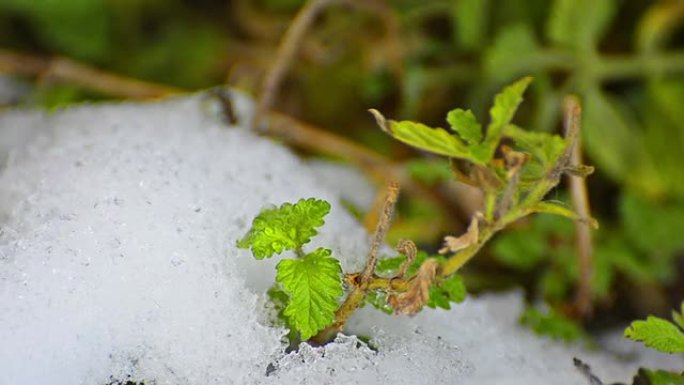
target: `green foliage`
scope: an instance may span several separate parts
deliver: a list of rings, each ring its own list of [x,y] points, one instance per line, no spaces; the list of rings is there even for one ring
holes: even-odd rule
[[[566,317],[552,310],[543,313],[538,309],[530,307],[521,315],[520,322],[529,327],[538,335],[551,337],[551,338],[569,342],[580,340],[588,340],[588,337],[580,326]]]
[[[639,372],[640,377],[646,377],[648,384],[653,385],[684,385],[684,374],[679,374],[663,370],[653,370],[641,369]],[[636,380],[633,384],[637,385]]]
[[[462,276],[458,274],[455,274],[430,287],[429,292],[429,299],[425,306],[434,309],[438,307],[449,310],[451,307],[450,303],[460,303],[464,301],[467,293],[465,285]],[[397,272],[406,259],[406,257],[402,255],[396,257],[380,259],[376,267],[376,272],[390,275]],[[414,261],[407,269],[407,275],[410,276],[417,272],[420,266],[428,259],[433,258],[442,263],[447,259],[443,256],[439,255],[430,255],[424,251],[419,251]],[[393,309],[386,304],[386,296],[381,293],[377,293],[367,298],[366,302],[371,304],[386,313],[391,314]]]
[[[634,321],[624,332],[625,337],[629,338],[636,341],[642,341],[648,347],[667,353],[684,353],[684,333],[681,328],[684,328],[684,321],[682,313],[673,312],[673,318],[675,322],[673,323],[658,317],[650,316],[645,320]],[[684,314],[684,302],[682,305],[682,311]]]
[[[107,13],[107,5],[105,0],[72,0],[68,1],[52,0],[38,0],[34,1],[14,0],[2,0],[0,4],[0,13],[6,12],[27,19],[37,34],[49,44],[52,49],[80,59],[99,60],[105,59],[111,48],[109,37],[111,30],[110,20]]]
[[[421,159],[413,159],[407,162],[404,166],[411,177],[421,181],[429,185],[433,185],[441,182],[445,182],[454,178],[447,162],[437,159]]]
[[[482,126],[478,123],[472,111],[459,109],[451,110],[447,116],[447,120],[456,136],[441,128],[432,128],[422,124],[410,121],[386,121],[379,112],[372,110],[380,127],[393,137],[400,141],[422,150],[449,157],[467,160],[480,165],[485,165],[490,162],[500,141],[505,128],[510,122],[522,100],[522,94],[533,79],[530,77],[526,77],[511,85],[495,96],[494,103],[490,111],[491,120],[483,140]]]
[[[278,312],[278,317],[284,319],[285,325],[291,329],[290,341],[298,340],[292,333],[299,332],[301,340],[307,340],[323,328],[332,323],[334,319],[334,313],[338,306],[337,300],[343,293],[341,278],[341,268],[338,260],[332,257],[332,251],[321,247],[305,255],[300,249],[317,233],[316,228],[324,224],[323,218],[330,212],[330,204],[322,199],[300,199],[296,204],[286,203],[276,208],[262,210],[255,218],[249,231],[237,244],[239,248],[251,248],[253,254],[256,259],[263,259],[286,250],[295,250],[298,258],[281,260],[276,267],[277,273],[276,280],[280,286],[273,287],[268,293]]]
[[[684,239],[681,235],[681,231],[684,227],[684,201],[658,202],[653,202],[633,193],[626,193],[621,196],[620,203],[620,210],[625,226],[625,235],[641,250],[645,252],[659,252],[673,257],[675,252],[684,249]]]
[[[530,77],[525,77],[511,85],[506,87],[502,92],[496,95],[493,106],[490,110],[490,115],[491,121],[487,129],[486,139],[484,143],[488,156],[486,162],[492,159],[494,152],[500,141],[505,127],[509,124],[523,99],[522,96],[533,79]]]
[[[431,308],[439,307],[447,310],[451,308],[450,303],[460,303],[464,301],[467,293],[465,285],[462,276],[455,274],[450,277],[435,285],[430,288],[430,299],[426,305]]]
[[[447,116],[447,121],[455,132],[470,146],[479,144],[483,138],[482,128],[471,111],[458,108],[449,112]]]
[[[616,10],[615,0],[556,0],[553,4],[547,26],[547,35],[554,42],[560,45],[582,50],[588,50],[594,47],[607,28]]]
[[[236,245],[241,248],[251,248],[252,252],[257,259],[269,258],[274,254],[279,254],[286,250],[294,250],[300,248],[305,244],[309,242],[311,238],[317,234],[316,228],[324,224],[323,218],[330,212],[330,204],[326,201],[310,198],[299,200],[296,204],[286,203],[277,208],[262,210],[260,214],[255,218],[249,231]]]
[[[462,0],[453,3],[452,8],[453,19],[455,24],[455,37],[463,47],[472,50],[476,50],[485,41],[488,18],[488,11],[490,7],[491,0]]]
[[[281,283],[289,296],[288,304],[283,313],[301,334],[302,340],[307,340],[323,328],[333,322],[335,310],[339,307],[337,300],[343,293],[340,277],[341,271],[339,261],[331,257],[332,252],[328,249],[320,248],[315,251],[306,255],[300,259],[290,259],[282,260],[277,266],[277,281]]]
[[[420,149],[444,156],[460,158],[467,158],[469,155],[465,144],[458,138],[452,135],[442,128],[432,128],[420,123],[409,121],[404,121],[398,122],[390,121],[390,125],[387,132],[395,138],[400,141]]]

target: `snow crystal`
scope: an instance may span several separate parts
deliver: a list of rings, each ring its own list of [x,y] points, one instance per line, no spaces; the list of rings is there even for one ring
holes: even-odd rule
[[[609,379],[628,379],[638,363],[622,364],[613,358],[540,339],[517,327],[515,320],[521,307],[520,294],[470,299],[450,311],[426,311],[413,318],[386,316],[372,309],[363,309],[352,318],[348,332],[371,338],[370,346],[349,335],[321,348],[304,345],[298,352],[285,353],[284,331],[268,323],[263,295],[273,282],[277,260],[257,261],[235,246],[260,208],[305,197],[324,198],[334,204],[326,225],[308,247],[330,246],[346,271],[360,270],[369,241],[362,227],[343,208],[342,199],[363,207],[374,197],[370,186],[354,177],[329,177],[336,169],[310,166],[280,145],[245,130],[253,106],[245,96],[231,92],[239,123],[228,127],[219,116],[217,103],[207,93],[155,103],[81,106],[52,114],[35,111],[14,111],[0,115],[0,257],[0,384],[105,384],[129,379],[158,384],[273,384],[326,383],[363,384],[470,383],[573,384],[585,381],[572,365],[573,354],[581,357]]]

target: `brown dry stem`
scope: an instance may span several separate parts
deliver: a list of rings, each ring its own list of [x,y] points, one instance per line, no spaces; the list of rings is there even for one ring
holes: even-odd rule
[[[593,310],[592,297],[593,260],[593,248],[590,225],[588,221],[578,221],[575,222],[579,276],[578,286],[575,301],[575,309],[580,317],[583,318],[590,316]],[[569,174],[567,176],[570,189],[572,202],[576,212],[580,218],[591,218],[591,212],[589,203],[585,177]],[[572,165],[582,165],[582,156],[581,143],[578,139],[572,151],[570,161]],[[575,98],[569,97],[566,102],[566,106],[568,110],[573,110],[575,105],[579,106],[578,102]]]
[[[0,49],[0,73],[8,73],[26,76],[38,76],[41,81],[46,82],[51,81],[71,84],[104,94],[116,97],[138,99],[154,99],[185,92],[181,89],[139,80],[103,71],[68,58],[63,57],[45,58],[22,54]]]
[[[337,0],[309,0],[300,10],[288,28],[278,48],[275,59],[265,75],[261,88],[258,102],[256,107],[255,118],[253,121],[254,128],[260,128],[261,121],[276,99],[280,84],[291,65],[303,38],[305,34],[320,12]]]

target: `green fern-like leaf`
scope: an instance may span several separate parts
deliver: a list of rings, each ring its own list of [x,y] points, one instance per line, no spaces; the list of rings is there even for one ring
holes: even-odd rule
[[[300,259],[290,259],[282,260],[277,266],[277,281],[281,282],[285,291],[289,297],[289,302],[283,313],[301,334],[301,339],[306,340],[312,337],[319,331],[333,322],[335,311],[338,307],[338,299],[343,293],[341,278],[341,268],[338,260],[331,257],[331,250],[320,248]]]
[[[286,203],[277,208],[262,210],[260,214],[255,218],[249,231],[236,245],[240,248],[250,248],[256,259],[270,258],[273,254],[279,254],[285,250],[291,250],[296,249],[309,242],[311,238],[317,234],[316,228],[324,224],[323,218],[330,212],[330,204],[323,200],[311,198],[299,200],[296,204]]]

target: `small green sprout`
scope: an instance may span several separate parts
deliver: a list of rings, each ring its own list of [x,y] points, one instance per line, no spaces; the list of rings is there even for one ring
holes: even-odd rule
[[[302,253],[302,247],[317,233],[316,229],[324,224],[323,218],[330,212],[330,204],[323,200],[311,198],[299,200],[296,204],[286,203],[277,208],[265,209],[255,218],[249,231],[236,245],[240,248],[250,248],[256,259],[268,258],[287,250],[293,250],[297,254],[297,259],[284,259],[276,265],[277,279],[289,297],[283,314],[289,322],[301,335],[301,339],[306,340],[317,334],[319,331],[333,322],[335,310],[339,307],[338,299],[343,293],[341,278],[341,268],[338,260],[332,257],[332,251],[323,247],[307,254]]]

